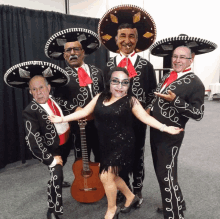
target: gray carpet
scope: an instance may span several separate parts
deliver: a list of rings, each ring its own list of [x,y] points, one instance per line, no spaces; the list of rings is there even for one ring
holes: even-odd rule
[[[209,101],[205,100],[205,115],[202,121],[198,122],[190,120],[186,128],[186,133],[179,157],[179,182],[183,192],[186,202],[187,209],[185,212],[185,219],[220,219],[220,170],[219,166],[220,150],[219,138],[220,130],[220,100]],[[37,162],[36,160],[32,160],[23,165],[19,162],[8,165],[6,168],[0,170],[0,219],[45,219],[47,210],[46,201],[46,184],[49,178],[49,173],[46,166]],[[162,215],[158,214],[155,210],[161,203],[159,188],[154,172],[149,144],[149,131],[146,139],[145,162],[145,169],[146,177],[144,183],[144,191],[143,189],[144,203],[140,209],[134,210],[127,214],[120,214],[120,219],[163,219]],[[89,204],[81,204],[74,200],[71,196],[69,188],[63,189],[64,205],[64,214],[62,218],[69,219],[102,219],[105,213],[107,202],[105,197],[97,203]],[[64,175],[66,181],[72,182],[74,178],[72,171],[72,164],[75,159],[72,152],[64,169]]]

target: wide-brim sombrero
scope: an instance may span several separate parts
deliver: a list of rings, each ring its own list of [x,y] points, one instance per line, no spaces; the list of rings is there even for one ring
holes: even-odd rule
[[[128,23],[133,25],[137,29],[138,35],[138,41],[136,47],[136,52],[140,52],[145,50],[149,48],[153,44],[156,39],[156,26],[154,21],[150,14],[143,9],[137,6],[127,4],[129,5],[120,5],[112,8],[106,12],[99,22],[98,29],[99,38],[103,45],[109,50],[113,52],[118,52],[118,48],[115,41],[115,37],[117,34],[117,30],[120,25],[124,23]]]
[[[46,43],[45,48],[45,53],[48,58],[50,58],[58,60],[64,60],[63,54],[64,50],[64,47],[65,43],[70,42],[78,41],[81,43],[82,47],[85,52],[85,55],[89,55],[97,50],[101,45],[97,34],[94,32],[90,30],[83,28],[70,28],[58,32],[52,35]]]
[[[69,81],[69,77],[65,70],[54,64],[48,62],[40,61],[27,61],[29,62],[24,62],[13,66],[9,69],[7,71],[4,76],[4,80],[6,84],[12,87],[19,88],[26,88],[29,86],[29,82],[31,78],[37,75],[41,75],[46,78],[49,84],[53,87],[58,87],[66,85]]]
[[[172,53],[175,49],[176,48],[180,46],[188,46],[191,50],[196,55],[207,53],[212,51],[216,49],[217,47],[218,46],[214,43],[207,40],[195,37],[190,37],[184,34],[181,34],[177,37],[172,37],[161,40],[153,44],[149,49],[152,55],[163,57],[170,55],[172,55]]]

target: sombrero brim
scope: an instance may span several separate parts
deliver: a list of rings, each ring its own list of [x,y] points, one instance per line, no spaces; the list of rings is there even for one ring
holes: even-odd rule
[[[26,88],[29,86],[29,82],[31,78],[37,75],[41,75],[45,77],[52,87],[58,87],[66,85],[69,81],[69,77],[65,70],[56,65],[55,65],[51,63],[40,61],[27,61],[29,62],[25,62],[15,65],[9,69],[7,71],[4,76],[4,80],[7,85],[12,87],[19,88]]]
[[[164,39],[153,44],[149,49],[152,55],[163,57],[170,55],[172,55],[172,53],[175,49],[176,48],[180,46],[188,46],[195,54],[196,55],[207,53],[212,51],[216,49],[217,47],[217,45],[215,43],[199,38],[184,36],[180,36],[176,37],[173,37]]]
[[[121,24],[126,23],[133,24],[134,28],[136,28],[138,32],[138,41],[136,47],[136,52],[140,52],[145,50],[149,48],[153,44],[156,39],[156,26],[154,21],[150,14],[143,9],[134,5],[120,5],[109,9],[99,21],[98,30],[99,38],[103,45],[109,50],[116,53],[118,49],[115,41],[115,37],[117,34],[117,29]]]
[[[45,53],[48,58],[50,58],[58,60],[64,60],[63,54],[64,50],[64,47],[65,43],[70,42],[78,41],[81,43],[86,55],[88,55],[96,51],[101,45],[97,34],[94,32],[90,30],[82,28],[69,28],[71,29],[66,29],[53,34],[47,42],[45,46]]]

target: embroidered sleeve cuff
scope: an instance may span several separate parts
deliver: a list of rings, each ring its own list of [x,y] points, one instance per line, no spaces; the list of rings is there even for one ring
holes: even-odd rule
[[[56,160],[54,158],[53,162],[49,165],[50,168],[55,166],[56,164]]]

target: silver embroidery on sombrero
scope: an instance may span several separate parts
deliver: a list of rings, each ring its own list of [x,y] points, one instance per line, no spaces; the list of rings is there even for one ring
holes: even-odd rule
[[[66,81],[68,79],[54,79],[56,80],[51,80],[51,82],[60,83],[62,83]]]
[[[30,78],[30,71],[27,71],[19,67],[19,74],[21,78]]]
[[[80,35],[77,37],[77,40],[80,42],[87,39],[86,35],[84,33]]]
[[[58,52],[54,52],[49,55],[52,57],[57,58],[63,54],[63,53]]]
[[[175,145],[172,149],[172,160],[170,164],[166,165],[166,168],[168,171],[167,177],[164,178],[164,181],[169,182],[169,187],[165,188],[165,191],[169,193],[170,193],[170,198],[166,198],[165,201],[169,203],[170,203],[170,208],[166,208],[166,211],[172,212],[173,217],[169,217],[169,219],[175,219],[174,216],[172,201],[174,199],[176,199],[178,211],[178,215],[179,219],[184,219],[182,215],[179,213],[179,209],[180,211],[182,207],[183,206],[179,205],[180,197],[178,196],[176,191],[179,189],[178,186],[173,184],[173,175],[172,171],[175,164],[175,158],[178,152],[178,147],[176,146]],[[174,193],[174,198],[172,195],[172,189]]]
[[[151,53],[153,49],[161,45],[162,49],[164,50],[162,54],[155,54],[158,56],[163,56],[168,55],[163,53],[167,51],[171,51],[173,50],[173,46],[172,43],[176,41],[176,42],[181,41],[187,42],[185,44],[185,45],[191,48],[194,48],[200,45],[206,44],[207,46],[208,47],[197,51],[204,53],[209,52],[210,52],[217,48],[217,44],[214,43],[210,41],[203,39],[195,37],[191,37],[184,35],[185,36],[172,37],[160,40],[161,41],[158,41],[152,45],[151,46],[149,49],[149,50]],[[171,44],[170,45],[166,45],[166,42],[167,44]],[[164,43],[165,45],[163,45]]]
[[[96,43],[92,43],[88,45],[87,48],[93,49],[97,47],[99,45]]]
[[[58,52],[54,52],[50,54],[48,53],[52,52],[48,50],[51,43],[55,40],[57,41],[58,46],[64,46],[64,44],[68,41],[65,38],[65,34],[73,32],[78,32],[78,34],[83,33],[79,36],[78,41],[82,42],[81,41],[86,39],[86,37],[84,33],[88,33],[89,34],[97,39],[97,43],[98,41],[98,35],[94,32],[90,30],[83,28],[70,28],[58,32],[52,35],[48,41],[46,43],[44,50],[45,53],[48,58],[53,57],[57,58],[58,57],[62,55],[63,54]],[[98,47],[102,45],[99,42]],[[63,38],[58,38],[61,37]],[[83,35],[84,34],[84,37]]]
[[[60,46],[64,46],[67,42],[67,40],[65,39],[57,38],[56,41],[59,47]]]
[[[42,74],[44,77],[52,77],[53,76],[52,69],[49,67],[43,71]]]
[[[14,85],[19,85],[27,83],[25,82],[19,82],[13,81],[15,82],[8,82],[9,84]]]

